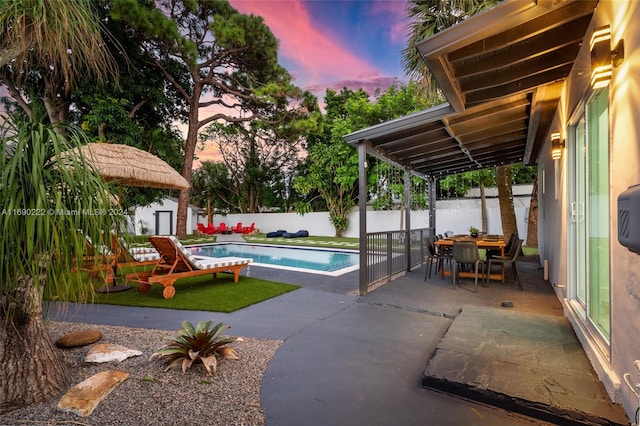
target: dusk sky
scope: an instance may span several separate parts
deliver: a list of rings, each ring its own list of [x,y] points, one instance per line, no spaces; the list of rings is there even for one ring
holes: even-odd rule
[[[344,86],[354,89],[363,88],[371,94],[378,88],[385,90],[390,86],[395,78],[406,81],[400,62],[401,52],[406,45],[408,20],[405,11],[407,0],[229,0],[231,5],[241,13],[261,16],[279,41],[279,63],[291,73],[297,86],[310,91],[321,99],[328,87],[339,92]],[[209,149],[195,153],[201,160],[217,158],[215,150]]]
[[[327,87],[338,91],[344,86],[354,89],[362,87],[371,93],[377,88],[386,89],[396,77],[406,81],[400,62],[401,50],[405,47],[407,36],[406,0],[366,0],[362,1],[348,0],[230,0],[230,4],[241,13],[261,16],[279,41],[279,62],[294,76],[296,85],[322,97]]]
[[[231,5],[241,13],[261,16],[279,42],[279,63],[291,73],[297,86],[313,93],[321,100],[328,87],[338,92],[345,86],[354,90],[362,88],[372,95],[376,89],[386,90],[396,78],[407,81],[401,66],[401,51],[406,46],[408,22],[405,11],[407,0],[229,0]],[[207,143],[205,150],[196,152],[197,158],[193,168],[199,167],[199,161],[220,159],[218,151],[214,143]]]

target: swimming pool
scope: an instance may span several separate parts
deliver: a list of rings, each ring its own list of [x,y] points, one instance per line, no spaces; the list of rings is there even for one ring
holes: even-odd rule
[[[223,243],[221,244],[190,246],[189,248],[194,255],[217,257],[234,256],[254,259],[252,265],[283,269],[335,276],[359,269],[359,253],[351,251],[343,251],[327,249],[278,246],[234,243]]]

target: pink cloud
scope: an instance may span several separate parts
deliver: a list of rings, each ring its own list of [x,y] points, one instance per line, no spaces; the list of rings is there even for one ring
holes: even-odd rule
[[[202,162],[207,161],[220,162],[222,161],[222,157],[217,145],[214,141],[206,141],[200,149],[196,150],[195,154],[197,158],[194,161],[192,168],[192,170],[199,168]]]
[[[290,62],[294,64],[294,68],[289,70],[293,75],[305,80],[298,80],[297,84],[304,87],[345,79],[369,79],[383,76],[380,70],[375,66],[346,49],[339,41],[333,37],[330,30],[326,28],[320,28],[312,19],[302,0],[275,0],[271,1],[249,0],[230,0],[231,5],[242,13],[261,16],[280,42],[280,55]]]
[[[407,37],[407,29],[410,22],[406,12],[407,3],[404,1],[374,0],[372,3],[371,14],[386,21],[389,29],[389,38],[392,43],[402,43],[406,41]]]
[[[345,87],[355,91],[361,88],[371,95],[378,89],[384,91],[394,83],[395,77],[380,77],[368,79],[344,80],[340,80],[321,85],[308,86],[306,89],[314,93],[328,89],[339,92]]]

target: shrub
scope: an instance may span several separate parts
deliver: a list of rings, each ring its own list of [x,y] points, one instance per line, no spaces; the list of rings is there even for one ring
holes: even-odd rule
[[[188,321],[184,321],[181,329],[171,336],[167,336],[163,339],[170,341],[165,346],[151,355],[150,360],[156,357],[165,357],[165,371],[180,365],[184,374],[194,363],[202,363],[208,374],[212,376],[216,373],[218,365],[217,357],[236,360],[240,358],[235,349],[227,345],[240,339],[236,337],[221,336],[223,331],[230,327],[221,322],[211,328],[213,321],[200,321],[195,327]]]

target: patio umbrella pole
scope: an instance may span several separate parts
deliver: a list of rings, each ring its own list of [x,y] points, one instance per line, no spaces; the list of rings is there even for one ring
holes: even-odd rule
[[[106,285],[100,288],[96,289],[96,292],[104,294],[105,293],[119,292],[128,290],[132,288],[132,286],[126,284],[126,280],[124,284],[120,285],[117,284],[117,264],[112,266],[113,279],[111,285]]]
[[[114,263],[111,268],[112,268],[113,277],[111,286],[107,285],[103,287],[96,290],[96,292],[100,293],[104,293],[119,292],[128,290],[132,288],[132,286],[126,284],[126,279],[123,285],[117,285],[117,270],[118,268],[117,263]],[[118,206],[122,206],[122,184],[119,187]],[[118,260],[121,254],[119,249],[114,255]],[[119,234],[119,226],[117,230]]]

